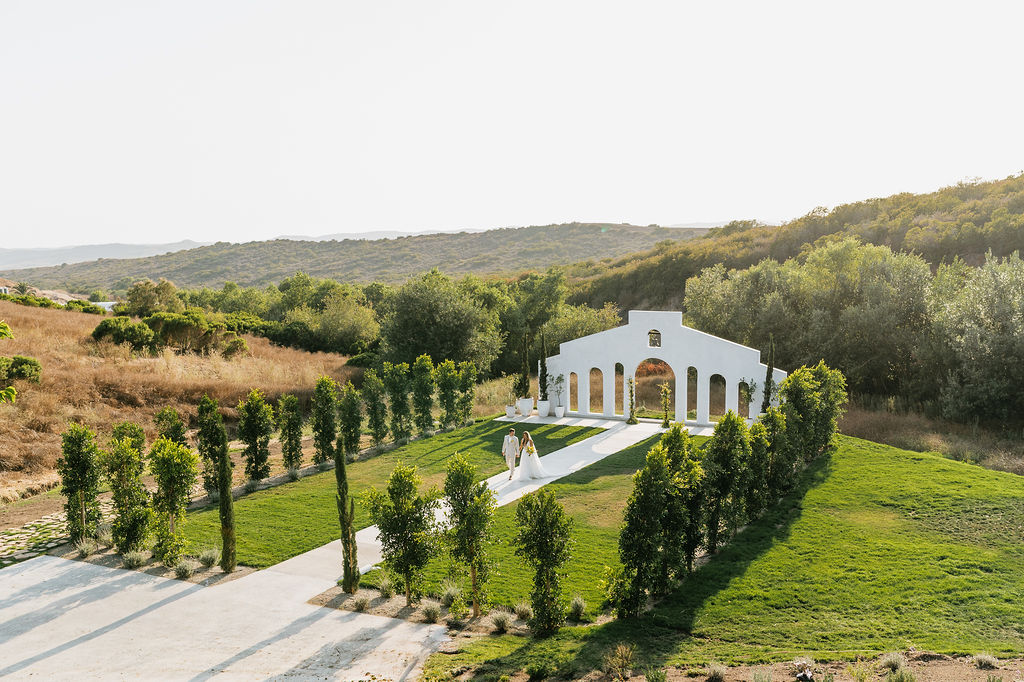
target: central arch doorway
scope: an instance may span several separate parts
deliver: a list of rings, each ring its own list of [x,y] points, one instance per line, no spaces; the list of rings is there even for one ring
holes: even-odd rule
[[[636,416],[640,418],[660,418],[664,415],[661,405],[661,385],[667,383],[671,392],[671,396],[669,408],[669,420],[675,420],[676,390],[676,377],[671,367],[663,360],[656,358],[648,358],[639,363],[634,375],[635,389]]]

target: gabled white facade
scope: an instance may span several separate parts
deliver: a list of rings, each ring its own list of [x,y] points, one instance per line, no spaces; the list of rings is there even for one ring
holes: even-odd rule
[[[551,397],[555,401],[554,378],[563,375],[563,402],[568,406],[571,374],[577,378],[578,410],[566,413],[581,416],[600,414],[606,418],[628,418],[628,387],[622,386],[624,415],[615,415],[616,363],[622,363],[624,383],[634,376],[640,363],[648,359],[660,359],[668,364],[676,377],[675,412],[678,418],[687,414],[687,375],[689,367],[695,368],[697,375],[696,419],[688,422],[700,425],[710,425],[710,383],[713,375],[721,375],[725,381],[725,407],[739,413],[739,389],[741,382],[756,385],[750,400],[751,418],[761,405],[767,366],[760,362],[760,351],[684,326],[681,311],[643,311],[631,310],[626,325],[560,344],[559,354],[547,358]],[[590,412],[590,372],[595,368],[601,371],[603,383],[603,413]],[[788,374],[776,368],[772,375],[777,386]]]

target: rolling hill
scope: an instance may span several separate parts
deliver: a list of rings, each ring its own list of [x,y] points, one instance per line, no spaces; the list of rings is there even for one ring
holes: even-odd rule
[[[338,241],[298,241],[285,239],[237,244],[221,242],[208,246],[143,258],[101,260],[50,267],[0,271],[5,276],[41,287],[85,291],[97,288],[124,291],[135,279],[165,277],[180,287],[220,287],[226,280],[249,286],[276,283],[300,270],[317,277],[328,277],[341,281],[398,283],[436,266],[451,275],[510,273],[584,261],[618,257],[650,248],[661,241],[684,239],[702,234],[707,230],[603,223],[573,223],[448,234],[429,234],[379,240],[349,239]]]
[[[0,248],[0,269],[5,270],[23,268],[55,266],[65,263],[73,263],[106,258],[139,258],[199,247],[208,244],[189,240],[184,240],[178,242],[162,244],[124,244],[118,243],[46,248]]]

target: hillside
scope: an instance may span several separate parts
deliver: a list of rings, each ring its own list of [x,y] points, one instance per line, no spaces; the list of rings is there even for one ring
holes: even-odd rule
[[[46,248],[0,248],[0,271],[20,268],[42,267],[107,258],[137,258],[194,248],[206,244],[189,240],[184,240],[175,243],[157,244],[124,244],[118,243]]]
[[[404,282],[408,277],[437,267],[451,275],[508,273],[591,260],[614,258],[652,247],[663,240],[682,239],[701,234],[706,230],[593,223],[564,224],[449,234],[430,234],[378,240],[350,239],[339,241],[298,241],[286,239],[239,244],[223,243],[146,258],[95,261],[51,267],[0,271],[2,275],[42,287],[86,291],[99,288],[123,292],[135,279],[164,277],[180,287],[220,287],[226,280],[249,286],[276,283],[300,270],[314,276],[350,282]]]
[[[863,241],[921,255],[933,265],[959,257],[973,265],[981,264],[987,251],[1001,257],[1024,249],[1024,174],[996,181],[963,183],[926,194],[905,193],[842,205],[830,211],[820,208],[781,226],[765,226],[746,221],[732,223],[688,242],[659,246],[652,250],[599,265],[581,264],[573,269],[577,282],[572,301],[599,307],[610,300],[623,308],[681,308],[686,280],[708,267],[722,262],[727,268],[745,268],[768,257],[780,261],[800,255],[807,245],[823,238],[830,240],[851,236]]]
[[[252,388],[259,388],[272,397],[288,392],[307,398],[320,374],[343,378],[352,373],[340,355],[307,352],[272,346],[264,339],[248,337],[249,355],[231,360],[218,357],[181,356],[168,352],[156,357],[129,357],[124,348],[94,344],[89,337],[99,319],[94,315],[60,310],[33,308],[0,300],[0,318],[10,325],[16,338],[0,342],[0,356],[26,355],[37,358],[43,365],[40,384],[19,381],[17,403],[0,405],[0,499],[54,478],[53,465],[60,455],[61,435],[70,420],[80,421],[98,432],[105,443],[113,423],[130,419],[143,424],[149,438],[154,438],[153,415],[165,406],[175,407],[187,416],[195,414],[195,407],[204,392],[217,399],[230,415],[238,401]]]

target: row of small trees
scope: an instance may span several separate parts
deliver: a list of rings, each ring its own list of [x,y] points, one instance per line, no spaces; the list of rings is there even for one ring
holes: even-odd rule
[[[488,546],[496,541],[492,524],[497,500],[485,481],[477,481],[477,469],[458,453],[449,459],[443,492],[434,489],[419,493],[420,480],[415,467],[398,464],[393,471],[384,490],[372,489],[367,496],[371,517],[377,526],[385,566],[400,578],[409,605],[422,579],[423,570],[438,549],[446,549],[454,564],[468,572],[470,580],[470,597],[473,615],[478,617],[486,600],[486,585],[489,575]],[[535,573],[531,598],[533,613],[531,627],[540,634],[554,633],[564,623],[566,608],[561,595],[561,568],[571,557],[573,542],[571,534],[572,522],[549,489],[543,489],[520,500],[516,511],[517,533],[513,541],[517,553],[533,567]],[[443,502],[446,513],[446,524],[438,525],[435,512]]]
[[[639,614],[650,596],[665,595],[673,583],[692,572],[696,555],[701,546],[713,554],[720,546],[723,532],[730,537],[739,527],[759,517],[774,502],[792,489],[800,469],[815,459],[827,455],[834,446],[838,419],[846,400],[845,377],[822,362],[813,367],[802,367],[793,372],[780,387],[781,408],[771,407],[748,429],[744,420],[730,410],[717,424],[712,437],[700,448],[680,424],[674,424],[648,453],[644,467],[634,474],[634,488],[626,506],[619,544],[621,570],[609,576],[609,598],[622,618]]]

